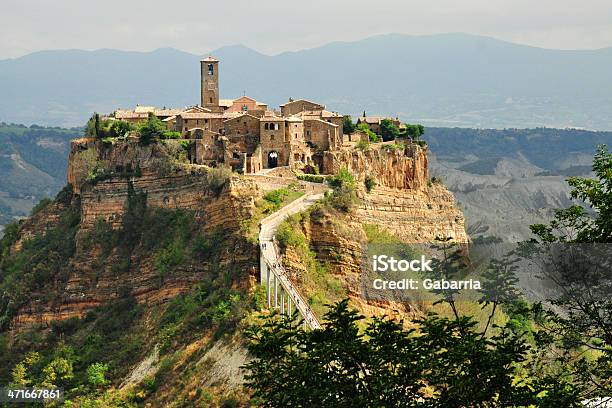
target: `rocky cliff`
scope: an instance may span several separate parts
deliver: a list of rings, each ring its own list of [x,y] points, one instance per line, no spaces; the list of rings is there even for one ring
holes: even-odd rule
[[[128,295],[133,296],[139,301],[153,304],[163,302],[190,289],[213,269],[223,268],[236,271],[242,276],[235,284],[248,286],[256,275],[257,247],[247,242],[242,233],[243,224],[251,218],[256,198],[262,194],[252,181],[235,176],[217,181],[218,185],[213,186],[206,168],[190,165],[176,166],[167,146],[160,144],[142,147],[136,141],[127,141],[111,146],[89,139],[80,139],[72,142],[68,176],[69,185],[74,193],[67,200],[52,203],[22,224],[18,238],[10,251],[19,253],[25,240],[42,234],[56,226],[63,213],[70,209],[78,214],[79,220],[74,239],[74,251],[64,272],[65,278],[56,278],[53,287],[48,285],[30,294],[26,303],[20,307],[14,318],[14,328],[80,316],[107,301]],[[189,240],[208,238],[222,234],[221,248],[208,248],[211,252],[220,249],[219,256],[211,259],[205,255],[194,256],[186,249],[185,261],[173,266],[170,273],[161,274],[158,258],[165,249],[138,241],[129,243],[130,251],[123,251],[120,244],[111,248],[100,241],[113,240],[114,244],[122,240],[131,194],[145,201],[139,221],[159,222],[143,212],[158,209],[169,215],[180,210],[190,217]],[[98,181],[90,174],[101,169],[105,171]],[[168,231],[160,231],[159,242],[165,242]],[[190,242],[181,242],[188,248]]]
[[[414,144],[409,144],[402,150],[395,145],[382,144],[363,150],[355,149],[324,153],[324,169],[334,175],[341,168],[346,168],[359,180],[357,192],[360,202],[357,214],[361,222],[381,225],[406,242],[432,242],[436,237],[450,238],[458,242],[467,242],[469,239],[465,231],[465,222],[462,212],[457,208],[453,195],[440,183],[428,177],[428,168],[427,149]],[[375,181],[375,187],[369,191],[364,187],[364,180],[369,177]]]

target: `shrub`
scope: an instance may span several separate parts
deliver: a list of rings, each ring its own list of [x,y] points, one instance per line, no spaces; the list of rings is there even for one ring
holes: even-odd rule
[[[352,118],[350,115],[345,115],[343,118],[343,133],[346,134],[350,134],[354,132],[356,128],[355,124],[353,123]]]
[[[95,387],[103,385],[107,383],[105,375],[109,368],[108,364],[99,363],[95,363],[90,365],[87,369],[87,379],[89,384]]]
[[[167,128],[165,124],[160,120],[152,113],[149,114],[147,121],[139,125],[138,131],[140,135],[140,141],[143,145],[147,145],[156,141],[163,138],[164,134],[167,132]]]
[[[130,131],[134,130],[135,128],[131,123],[121,120],[114,120],[110,126],[110,136],[115,138],[119,137],[123,137]]]
[[[360,140],[356,143],[355,147],[360,150],[364,151],[368,149],[369,149],[370,142],[367,140]]]
[[[355,192],[356,182],[354,176],[345,168],[341,168],[337,175],[329,179],[329,183],[333,190],[331,197],[328,197],[329,203],[335,208],[344,212],[350,212],[357,201],[357,197]]]
[[[382,137],[383,141],[390,141],[395,139],[400,136],[400,131],[396,125],[395,125],[391,119],[383,119],[380,124],[381,132]]]
[[[166,131],[162,133],[161,139],[180,139],[182,135],[181,134],[180,132],[172,131]]]
[[[370,130],[369,126],[365,123],[361,123],[355,128],[358,130],[365,133],[367,136],[368,134],[368,139],[372,142],[379,142],[381,139],[377,134]]]
[[[317,183],[323,183],[326,179],[326,177],[321,175],[305,174],[303,175],[298,175],[297,177],[299,180]]]
[[[368,193],[372,191],[372,190],[376,185],[376,181],[374,177],[369,175],[365,177],[364,183],[365,187]]]
[[[329,184],[335,189],[346,188],[350,188],[354,189],[355,185],[355,179],[353,175],[348,171],[348,169],[343,167],[339,170],[338,174],[334,176],[329,179]]]
[[[393,143],[391,144],[387,144],[383,146],[383,150],[384,149],[389,152],[394,151],[402,151],[405,149],[405,145],[401,143]]]
[[[267,193],[264,197],[265,200],[273,204],[277,209],[281,205],[286,197],[290,194],[289,190],[285,189],[286,188],[282,188],[280,189],[274,190]]]

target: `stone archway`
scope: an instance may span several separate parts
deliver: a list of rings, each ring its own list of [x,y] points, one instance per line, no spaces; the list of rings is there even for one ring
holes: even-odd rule
[[[268,159],[267,157],[268,164],[268,168],[274,168],[278,166],[278,152],[274,151],[272,151],[268,153]]]

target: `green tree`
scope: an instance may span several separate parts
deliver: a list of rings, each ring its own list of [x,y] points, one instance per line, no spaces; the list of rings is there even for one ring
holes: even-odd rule
[[[425,129],[423,125],[417,124],[405,124],[403,128],[403,131],[401,135],[403,137],[408,137],[416,141],[420,140],[421,136],[425,133]]]
[[[523,256],[538,266],[544,278],[557,289],[557,295],[547,300],[562,312],[548,311],[546,321],[538,338],[559,356],[554,363],[563,365],[571,375],[566,372],[557,373],[557,378],[568,377],[581,386],[590,398],[608,396],[612,393],[612,250],[608,244],[612,242],[612,155],[603,144],[598,147],[593,162],[593,170],[596,177],[592,179],[573,177],[567,181],[572,187],[571,198],[582,202],[565,209],[557,210],[553,221],[548,224],[535,224],[530,227],[535,236],[531,243],[522,246]],[[582,203],[589,205],[589,209],[585,208]]]
[[[122,137],[126,135],[129,131],[134,130],[134,126],[130,123],[125,121],[120,120],[116,120],[111,123],[110,128],[110,132],[109,132],[111,137]]]
[[[361,123],[356,126],[357,130],[362,132],[366,134],[371,142],[378,142],[382,139],[377,134],[370,130],[370,129],[367,123]]]
[[[105,376],[109,368],[108,364],[100,363],[92,363],[87,369],[87,379],[89,384],[95,387],[101,386],[107,383]]]
[[[356,127],[350,115],[346,115],[344,116],[343,117],[343,133],[345,134],[349,134],[353,133],[356,129]]]
[[[322,330],[304,331],[292,319],[268,317],[263,325],[253,327],[246,333],[251,341],[249,350],[255,358],[245,366],[250,373],[246,376],[248,387],[252,389],[255,398],[270,407],[295,406],[299,407],[322,406],[345,407],[455,407],[478,406],[552,406],[560,400],[567,402],[564,406],[577,406],[577,402],[569,392],[554,392],[551,384],[522,378],[518,367],[526,360],[529,348],[522,338],[502,328],[499,334],[488,338],[476,330],[476,322],[466,317],[451,320],[434,315],[414,322],[419,328],[404,329],[402,322],[376,318],[362,324],[363,317],[350,310],[347,299],[335,305],[325,316]]]
[[[385,141],[390,141],[394,140],[400,136],[400,131],[396,125],[395,125],[391,119],[383,119],[380,124],[382,140]]]
[[[143,145],[147,145],[163,138],[164,134],[167,130],[167,126],[152,113],[149,114],[147,121],[141,124],[138,129],[140,136],[140,141]]]

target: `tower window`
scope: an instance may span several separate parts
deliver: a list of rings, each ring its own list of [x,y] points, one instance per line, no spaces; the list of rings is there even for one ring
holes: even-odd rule
[[[211,103],[213,103],[213,99],[211,96],[209,99],[209,103],[213,104]]]
[[[209,76],[213,76],[214,74],[214,65],[212,64],[208,64],[208,74]]]
[[[264,129],[267,130],[269,130],[269,126],[268,123],[265,123],[264,125]]]

